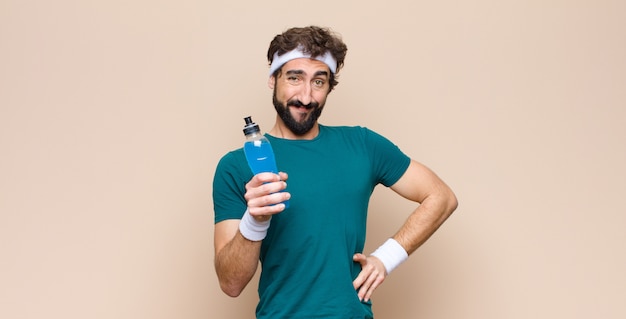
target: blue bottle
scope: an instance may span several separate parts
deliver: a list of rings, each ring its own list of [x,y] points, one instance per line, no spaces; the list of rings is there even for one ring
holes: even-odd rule
[[[246,138],[243,149],[249,166],[253,173],[255,175],[262,172],[269,172],[278,174],[278,171],[273,150],[269,141],[261,132],[259,125],[253,122],[250,116],[244,118],[245,124],[243,131]],[[284,203],[286,207],[289,207],[289,200],[282,203]]]

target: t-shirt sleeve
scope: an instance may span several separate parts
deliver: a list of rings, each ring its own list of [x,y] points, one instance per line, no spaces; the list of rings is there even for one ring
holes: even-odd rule
[[[213,181],[213,191],[214,221],[216,223],[229,219],[241,219],[245,211],[247,206],[245,198],[245,184],[253,177],[252,173],[247,165],[242,149],[226,153],[219,162],[216,168]]]
[[[401,151],[399,147],[383,136],[371,130],[366,129],[366,137],[368,148],[371,152],[370,156],[375,173],[377,177],[377,181],[387,187],[391,186],[397,182],[407,170],[411,160],[406,154]]]

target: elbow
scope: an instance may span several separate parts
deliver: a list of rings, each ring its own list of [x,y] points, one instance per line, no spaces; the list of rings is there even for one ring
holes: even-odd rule
[[[218,278],[221,290],[228,296],[234,298],[239,296],[243,291],[247,285],[248,281],[240,281],[235,278],[231,278],[227,276],[219,276],[218,274]]]
[[[447,206],[446,204],[448,215],[452,214],[458,207],[459,203],[457,198],[453,191],[449,189],[448,191],[447,200]]]
[[[433,203],[437,203],[437,211],[439,211],[439,220],[442,222],[446,220],[457,208],[459,204],[456,196],[450,188],[446,186],[446,187],[442,188],[438,193],[433,195]]]
[[[237,286],[237,285],[220,282],[220,287],[223,292],[230,297],[236,298],[237,297],[242,293],[244,287]]]
[[[238,297],[243,291],[255,273],[253,268],[251,271],[242,271],[239,269],[231,269],[234,267],[226,267],[217,260],[215,265],[217,274],[218,281],[221,289],[227,296],[232,297]]]
[[[232,290],[222,289],[227,296],[234,298],[238,297],[241,294],[242,290]]]

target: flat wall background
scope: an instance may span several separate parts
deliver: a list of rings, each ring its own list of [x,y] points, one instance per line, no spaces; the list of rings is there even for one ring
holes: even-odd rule
[[[0,318],[252,318],[257,296],[254,282],[237,300],[220,293],[213,268],[211,180],[216,163],[226,151],[241,146],[243,117],[250,114],[267,130],[275,120],[267,80],[266,49],[271,37],[289,27],[313,24],[328,26],[341,33],[350,50],[337,88],[330,96],[321,122],[330,125],[365,125],[390,138],[413,157],[434,169],[457,193],[461,206],[439,232],[388,278],[373,298],[378,318],[461,318],[465,319],[566,318],[623,318],[626,314],[625,236],[626,154],[626,4],[622,1],[387,1],[371,3],[359,1],[296,3],[287,1],[214,3],[207,1],[0,1]],[[372,198],[367,247],[370,251],[396,230],[414,206],[381,187]]]

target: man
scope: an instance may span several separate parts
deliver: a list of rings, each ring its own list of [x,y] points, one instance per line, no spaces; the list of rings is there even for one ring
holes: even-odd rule
[[[222,290],[229,296],[238,296],[254,275],[260,259],[262,268],[258,291],[260,299],[257,309],[257,318],[373,318],[370,296],[388,274],[431,236],[456,208],[457,202],[451,189],[429,169],[408,157],[386,138],[364,127],[330,127],[317,123],[328,95],[337,84],[337,73],[343,65],[347,48],[340,38],[327,29],[311,26],[290,29],[274,38],[267,52],[270,65],[269,88],[273,90],[273,103],[277,113],[275,125],[266,135],[273,146],[280,174],[262,173],[253,176],[241,148],[226,154],[219,163],[214,177],[213,192],[215,215],[215,266]],[[363,254],[368,203],[376,184],[384,184],[406,199],[420,203],[397,232],[369,256]],[[282,202],[287,200],[291,203],[287,209]]]

